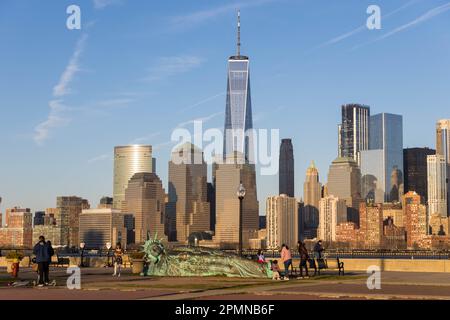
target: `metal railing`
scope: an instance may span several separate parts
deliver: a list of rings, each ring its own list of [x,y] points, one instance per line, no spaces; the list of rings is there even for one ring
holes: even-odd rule
[[[371,249],[326,249],[325,247],[324,256],[329,258],[366,259],[430,259],[446,260],[450,259],[450,250],[393,250]],[[107,257],[113,255],[113,250],[101,249],[96,250],[92,249],[85,249],[83,252],[83,257]],[[77,249],[72,250],[55,250],[55,253],[60,257],[76,257],[81,255],[81,250]],[[0,257],[5,257],[11,251],[17,251],[21,253],[25,256],[33,256],[33,253],[31,249],[0,249]],[[280,251],[277,249],[263,249],[262,252],[266,258],[280,258]],[[255,258],[259,250],[253,249],[243,249],[243,257]],[[298,251],[293,247],[291,251],[293,258],[299,258]],[[238,254],[238,250],[231,249],[223,250],[222,251],[230,253]],[[138,250],[125,250],[125,254],[129,254],[138,252]],[[312,252],[310,252],[310,256],[312,256]]]

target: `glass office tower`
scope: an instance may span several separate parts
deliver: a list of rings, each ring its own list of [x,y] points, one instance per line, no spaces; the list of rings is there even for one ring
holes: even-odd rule
[[[280,146],[279,165],[279,194],[285,194],[291,197],[295,197],[294,190],[294,162],[293,147],[291,139],[283,139]]]
[[[228,70],[227,93],[224,133],[224,159],[233,155],[235,151],[244,154],[246,163],[254,159],[253,152],[252,134],[251,129],[253,128],[252,115],[250,85],[249,58],[240,54],[240,14],[238,14],[238,30],[237,53],[235,56],[231,56],[228,61]]]
[[[404,175],[403,164],[403,133],[402,116],[388,113],[382,113],[370,117],[370,129],[369,150],[361,152],[362,195],[364,198],[372,200],[378,203],[387,202],[396,202],[400,201],[403,194]]]

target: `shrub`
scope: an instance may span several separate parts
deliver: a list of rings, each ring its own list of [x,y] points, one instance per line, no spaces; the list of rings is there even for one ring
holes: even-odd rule
[[[19,261],[23,259],[24,257],[25,256],[21,253],[16,251],[9,251],[6,257],[9,260],[13,260],[18,259]]]

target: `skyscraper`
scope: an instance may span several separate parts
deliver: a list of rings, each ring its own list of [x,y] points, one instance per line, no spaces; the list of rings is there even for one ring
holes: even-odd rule
[[[403,131],[402,116],[386,113],[382,113],[370,117],[370,133],[369,150],[361,151],[362,196],[366,199],[371,199],[377,203],[390,202],[400,202],[404,187],[403,184]]]
[[[55,212],[55,217],[57,225],[61,227],[61,243],[70,247],[77,247],[78,249],[80,243],[79,238],[79,217],[82,211],[82,210],[90,208],[89,202],[81,197],[73,196],[61,196],[57,198],[57,209]]]
[[[437,138],[436,147],[436,154],[444,156],[447,166],[446,170],[447,174],[446,180],[447,184],[447,215],[450,216],[450,119],[444,119],[438,121],[436,127]]]
[[[240,183],[244,185],[246,193],[242,203],[243,207],[243,232],[243,244],[244,248],[248,247],[248,240],[254,238],[259,228],[259,214],[256,185],[256,177],[254,165],[243,163],[243,155],[236,152],[233,156],[227,158],[225,163],[218,165],[216,171],[216,231],[214,241],[220,248],[237,248],[239,241],[239,200],[237,194]]]
[[[280,249],[282,244],[286,244],[289,246],[294,248],[298,240],[298,203],[296,198],[283,194],[276,196],[268,197],[266,203],[266,215],[267,219],[266,223],[267,233],[267,245],[269,249]]]
[[[347,209],[345,201],[333,196],[328,196],[321,199],[319,205],[319,219],[318,238],[326,242],[332,242],[336,241],[336,228],[338,224],[343,223],[347,221]]]
[[[342,122],[339,128],[339,157],[346,157],[353,158],[359,165],[359,151],[366,150],[369,148],[369,127],[370,107],[358,104],[348,104],[342,106]]]
[[[145,172],[150,173],[154,172],[153,167],[152,150],[152,146],[136,145],[131,145],[129,146],[119,146],[114,148],[114,166],[113,207],[120,210],[125,197],[125,191],[132,176],[137,173]]]
[[[328,187],[328,194],[337,197],[342,200],[344,200],[347,206],[347,220],[358,223],[359,217],[358,210],[359,212],[359,206],[361,199],[361,173],[356,161],[351,158],[345,158],[336,158],[330,166],[328,176],[327,189]]]
[[[136,173],[129,181],[128,186],[125,192],[125,199],[122,203],[121,211],[132,213],[134,216],[135,238],[135,243],[142,243],[146,241],[149,233],[152,236],[158,235],[159,238],[165,238],[165,193],[160,178],[154,173],[145,173]]]
[[[227,93],[224,132],[224,159],[233,155],[234,151],[242,153],[246,162],[254,160],[253,153],[253,138],[251,131],[253,127],[250,83],[249,60],[248,56],[242,56],[240,50],[241,46],[240,37],[240,11],[238,17],[237,50],[236,55],[230,57],[228,61],[228,70]]]
[[[294,186],[294,161],[293,148],[291,139],[282,139],[280,148],[279,163],[279,194],[285,194],[291,197],[295,197]]]
[[[175,210],[176,222],[176,236],[178,241],[185,242],[193,232],[202,232],[210,230],[210,205],[207,200],[207,166],[204,160],[202,150],[190,143],[186,143],[173,150],[169,165],[169,202],[173,204],[169,207]],[[172,217],[174,212],[170,212]]]
[[[404,166],[404,192],[414,191],[420,195],[423,202],[427,203],[428,196],[427,183],[427,155],[435,155],[436,151],[432,149],[426,148],[408,148],[403,150]]]
[[[446,181],[447,173],[447,165],[445,157],[439,154],[435,155],[427,156],[428,174],[427,180],[428,182],[428,219],[433,215],[439,215],[442,217],[447,217],[447,185]]]
[[[313,238],[316,234],[319,223],[319,202],[321,198],[321,193],[322,187],[319,181],[319,173],[313,161],[312,161],[306,172],[306,176],[304,184],[304,190],[303,194],[304,196],[303,217],[304,227]]]

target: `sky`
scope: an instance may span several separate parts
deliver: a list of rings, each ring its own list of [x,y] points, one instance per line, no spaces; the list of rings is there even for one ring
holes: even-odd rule
[[[340,106],[349,102],[370,105],[372,114],[386,112],[404,115],[404,147],[435,147],[435,124],[438,119],[450,118],[450,2],[442,0],[190,0],[151,1],[129,0],[1,0],[0,5],[0,195],[3,199],[0,211],[13,206],[27,207],[35,211],[55,206],[57,195],[76,195],[87,198],[95,207],[103,195],[112,195],[114,145],[152,144],[157,162],[157,172],[167,189],[168,163],[172,147],[171,134],[179,125],[192,131],[192,119],[204,119],[204,128],[223,128],[228,57],[236,52],[236,10],[241,9],[242,53],[250,57],[252,104],[255,128],[280,129],[280,138],[292,138],[294,147],[296,196],[301,197],[306,169],[313,159],[319,170],[321,181],[325,183],[329,165],[337,157],[337,126],[340,121]],[[278,175],[258,176],[258,194],[260,214],[264,214],[266,196],[278,194]],[[66,8],[74,3],[81,8],[81,30],[68,30]],[[381,10],[381,29],[369,30],[366,25],[368,5],[378,5]]]

